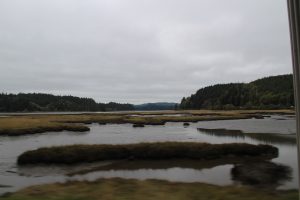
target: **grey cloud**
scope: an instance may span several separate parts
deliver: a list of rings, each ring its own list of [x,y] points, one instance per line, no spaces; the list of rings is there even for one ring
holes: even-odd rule
[[[250,81],[264,76],[288,73],[292,72],[290,53],[286,1],[262,0],[185,0],[127,0],[44,0],[0,0],[0,92],[44,92],[92,97],[101,102],[114,101],[136,103],[162,101],[172,101],[179,102],[182,97],[189,95],[202,87],[217,83]]]

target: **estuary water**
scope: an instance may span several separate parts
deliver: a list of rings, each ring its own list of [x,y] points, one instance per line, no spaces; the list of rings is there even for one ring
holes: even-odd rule
[[[298,187],[297,155],[295,133],[295,120],[294,116],[271,115],[273,116],[267,116],[263,119],[250,119],[215,121],[211,121],[192,123],[188,126],[183,126],[183,123],[167,123],[162,126],[146,126],[143,128],[133,128],[131,124],[114,124],[100,125],[95,123],[89,125],[91,131],[82,133],[70,132],[49,132],[41,134],[30,135],[14,137],[0,136],[0,193],[11,192],[27,186],[55,182],[63,182],[71,180],[95,180],[99,178],[109,178],[114,177],[142,179],[158,179],[182,182],[201,182],[219,185],[247,185],[248,183],[239,177],[236,177],[232,172],[239,166],[262,166],[261,162],[257,161],[241,162],[234,160],[203,161],[187,160],[153,161],[110,161],[88,164],[83,164],[71,166],[66,166],[62,165],[58,166],[33,166],[19,167],[16,163],[17,157],[23,152],[43,147],[74,144],[124,144],[146,142],[180,141],[191,142],[224,143],[233,143],[231,142],[258,144],[270,144],[279,148],[279,156],[266,164],[269,165],[279,165],[284,167],[286,173],[280,177],[271,176],[270,182],[266,182],[260,183],[266,186],[279,189],[294,189]]]

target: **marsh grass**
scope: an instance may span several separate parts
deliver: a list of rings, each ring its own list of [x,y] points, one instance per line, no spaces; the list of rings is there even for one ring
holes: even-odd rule
[[[4,197],[0,197],[0,200],[76,200],[107,200],[111,199],[116,200],[155,200],[183,200],[187,199],[196,200],[259,200],[287,200],[298,199],[298,191],[294,190],[281,191],[277,190],[271,191],[248,187],[222,186],[218,186],[201,183],[188,183],[172,182],[156,180],[139,180],[114,178],[112,179],[102,179],[92,182],[83,181],[81,182],[72,182],[43,185],[30,187]]]
[[[118,160],[122,159],[139,160],[152,160],[175,159],[190,159],[209,160],[222,158],[230,156],[231,157],[256,157],[269,155],[275,157],[278,155],[278,148],[268,145],[254,145],[242,143],[220,144],[197,143],[187,142],[165,142],[161,143],[143,143],[133,144],[111,145],[76,145],[42,148],[35,150],[25,152],[18,157],[18,165],[31,164],[70,164],[86,162],[94,162],[106,160]]]
[[[284,114],[292,114],[295,112],[291,110],[283,110],[251,111],[236,110],[234,111],[222,111],[200,110],[190,110],[188,111],[181,111],[137,112],[109,113],[98,113],[76,114],[66,114],[44,115],[41,114],[37,115],[32,115],[12,116],[4,118],[0,118],[0,135],[17,136],[17,135],[41,133],[51,131],[87,131],[90,129],[85,125],[93,123],[104,124],[110,123],[117,124],[122,124],[126,123],[146,125],[163,125],[168,122],[196,122],[200,121],[223,120],[257,118],[261,118],[264,113],[273,114],[279,113]],[[178,116],[166,116],[166,114],[172,115],[173,114],[185,114]]]

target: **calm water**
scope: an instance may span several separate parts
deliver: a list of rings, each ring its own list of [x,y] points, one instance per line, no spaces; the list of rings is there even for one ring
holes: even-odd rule
[[[186,160],[162,161],[117,161],[103,162],[91,164],[83,164],[75,166],[51,166],[17,167],[16,162],[17,156],[25,151],[35,149],[40,147],[71,144],[113,144],[146,142],[169,141],[185,141],[218,143],[244,142],[253,144],[266,143],[271,144],[279,148],[279,157],[272,160],[273,163],[285,165],[291,171],[290,178],[275,181],[275,187],[283,189],[297,188],[298,184],[297,176],[297,156],[295,135],[295,118],[288,116],[271,116],[264,119],[230,120],[224,121],[215,121],[192,123],[187,127],[183,127],[183,123],[168,123],[163,126],[147,126],[144,128],[133,128],[131,124],[112,125],[114,124],[103,125],[93,124],[90,125],[91,131],[86,133],[60,132],[52,132],[41,134],[16,137],[0,137],[0,193],[13,191],[30,185],[53,182],[63,182],[69,180],[94,180],[98,178],[118,177],[125,178],[148,179],[153,178],[173,181],[190,182],[202,182],[220,185],[241,184],[241,181],[238,181],[232,177],[231,171],[235,166],[234,162],[230,161],[211,162],[205,162]],[[220,134],[220,131],[215,132],[202,130],[197,128],[240,130],[238,134]]]

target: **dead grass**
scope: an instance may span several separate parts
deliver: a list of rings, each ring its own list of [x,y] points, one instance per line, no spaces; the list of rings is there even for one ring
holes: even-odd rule
[[[156,180],[147,180],[143,181],[130,179],[128,180],[115,178],[113,179],[100,179],[94,182],[89,182],[85,181],[79,182],[70,182],[59,184],[60,183],[29,187],[6,197],[0,197],[0,200],[154,200],[152,199],[161,200],[213,200],[263,200],[294,200],[298,199],[298,191],[294,190],[289,190],[285,191],[275,190],[271,191],[247,187],[223,186],[218,186],[201,183],[188,183],[172,182]]]
[[[102,124],[111,123],[120,124],[125,123],[149,125],[163,125],[167,122],[193,122],[215,120],[245,119],[254,117],[259,118],[264,114],[292,114],[295,112],[291,110],[268,110],[264,111],[260,110],[257,111],[253,110],[215,111],[209,110],[189,110],[187,111],[169,111],[147,112],[133,112],[111,113],[99,113],[68,115],[63,114],[49,115],[35,115],[13,116],[0,118],[0,135],[6,135],[13,136],[18,135],[40,133],[50,131],[61,131],[65,130],[74,131],[87,131],[90,129],[83,124],[98,123]],[[173,114],[183,114],[183,116],[165,116]],[[147,116],[149,115],[156,115],[154,116]]]

